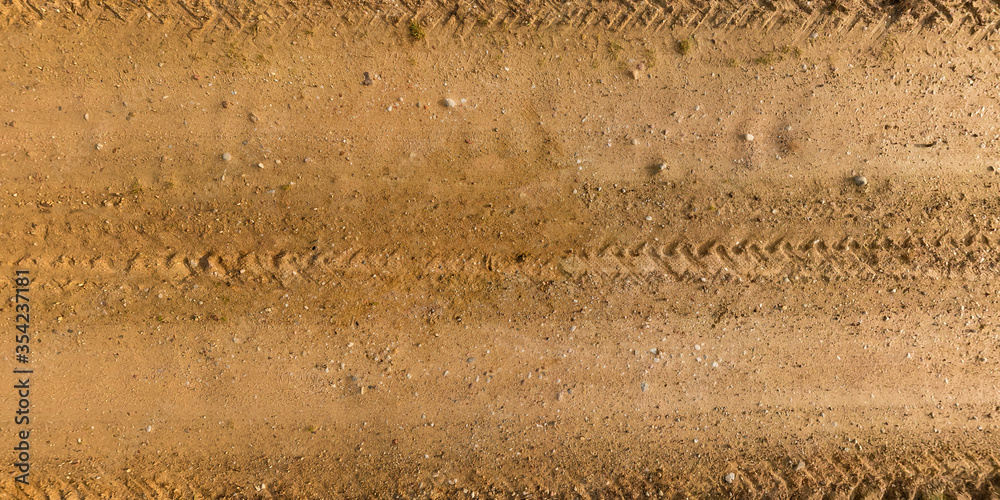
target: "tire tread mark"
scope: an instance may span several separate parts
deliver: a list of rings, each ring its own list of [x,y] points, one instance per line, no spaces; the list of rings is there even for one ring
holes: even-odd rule
[[[90,19],[86,11],[110,13],[105,20],[124,25],[137,25],[151,18],[166,31],[179,24],[188,26],[187,35],[190,39],[217,34],[228,39],[241,37],[262,18],[268,20],[268,36],[279,38],[293,37],[302,29],[348,26],[363,27],[378,23],[398,27],[405,22],[417,21],[430,30],[439,30],[461,36],[476,28],[474,20],[486,19],[485,28],[495,28],[498,23],[542,29],[560,26],[581,29],[600,27],[615,32],[638,31],[658,31],[669,28],[693,31],[746,27],[767,31],[789,23],[809,30],[825,25],[840,33],[864,27],[873,28],[888,24],[895,25],[903,13],[896,7],[869,0],[831,4],[793,0],[734,2],[725,0],[687,1],[614,0],[607,2],[596,0],[528,2],[507,1],[472,3],[462,0],[441,0],[433,2],[383,2],[369,0],[342,5],[329,2],[304,2],[292,0],[220,0],[212,1],[181,0],[153,4],[137,0],[115,4],[110,0],[71,4],[55,12],[60,3],[54,0],[9,0],[0,5],[0,23],[36,25],[69,15]],[[944,21],[938,31],[971,34],[974,42],[982,41],[997,30],[1000,13],[992,4],[974,1],[928,0],[906,10],[920,19],[908,27],[912,31],[923,31],[938,18]]]
[[[980,458],[964,452],[926,451],[893,460],[871,460],[862,453],[832,450],[803,457],[809,466],[801,471],[782,460],[744,463],[736,471],[736,480],[712,496],[750,499],[787,498],[913,499],[940,496],[942,486],[949,498],[995,498],[1000,480],[1000,464],[992,452]],[[133,472],[116,476],[75,478],[67,480],[43,477],[32,485],[21,488],[11,479],[0,481],[0,496],[5,498],[58,499],[102,498],[217,498],[211,491],[219,485],[202,485],[162,472],[147,476]],[[568,471],[575,495],[586,498],[637,497],[659,491],[664,498],[682,498],[690,494],[689,485],[667,484],[651,476],[601,476],[599,481]],[[526,486],[523,480],[503,475],[486,478],[493,496],[519,496]],[[429,496],[449,496],[432,483],[429,491],[411,483],[397,488],[396,498],[423,498]],[[300,491],[307,496],[317,496],[321,493],[305,484]],[[254,498],[278,498],[274,492],[258,491]],[[530,479],[530,486],[547,486],[542,479]]]
[[[670,281],[728,278],[776,280],[790,279],[867,280],[879,277],[978,280],[1000,277],[1000,248],[988,233],[966,232],[960,236],[946,233],[927,238],[906,235],[898,238],[883,236],[859,238],[784,237],[731,240],[723,236],[696,240],[677,239],[668,243],[640,240],[571,249],[565,254],[466,251],[455,253],[413,254],[394,248],[372,249],[347,248],[299,251],[291,248],[217,251],[212,249],[202,251],[142,250],[125,248],[118,254],[26,256],[2,259],[15,265],[29,265],[47,269],[59,287],[68,287],[76,281],[120,273],[129,276],[149,276],[174,281],[194,279],[226,280],[230,279],[287,282],[319,280],[328,275],[346,276],[411,275],[431,276],[454,275],[517,274],[544,279],[567,275],[577,277],[588,274],[608,279],[628,277],[658,281],[665,277]]]

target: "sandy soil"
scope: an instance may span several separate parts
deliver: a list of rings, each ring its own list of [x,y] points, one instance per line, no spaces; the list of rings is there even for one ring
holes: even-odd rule
[[[266,3],[24,3],[0,6],[5,26],[0,44],[0,264],[8,333],[0,343],[7,387],[0,399],[0,442],[8,452],[0,493],[4,498],[607,498],[672,497],[807,498],[996,498],[1000,493],[997,457],[1000,379],[996,281],[1000,276],[998,57],[993,45],[1000,9],[987,2],[756,4],[618,3],[549,5]],[[19,269],[30,275],[30,362],[17,363],[15,276]],[[15,425],[17,368],[31,367],[30,426]],[[17,432],[30,427],[30,485],[15,481]]]

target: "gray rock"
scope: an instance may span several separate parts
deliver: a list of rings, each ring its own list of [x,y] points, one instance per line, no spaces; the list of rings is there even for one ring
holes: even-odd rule
[[[232,158],[231,154],[227,152],[226,152],[222,154],[221,158],[225,161],[230,161]]]
[[[735,480],[736,476],[735,473],[730,472],[724,476],[724,479],[727,484],[732,484]]]
[[[867,180],[864,176],[860,175],[857,175],[852,178],[852,180],[856,186],[863,186],[867,185],[868,181]]]

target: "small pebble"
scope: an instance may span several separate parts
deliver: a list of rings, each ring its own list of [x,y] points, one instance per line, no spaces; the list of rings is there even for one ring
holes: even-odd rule
[[[795,468],[796,471],[800,471],[806,468],[806,465],[804,461],[799,461]]]
[[[652,216],[646,216],[645,219],[647,221],[651,221],[653,220]]]
[[[265,167],[263,163],[258,163],[256,166],[260,169],[264,169]]]
[[[735,480],[735,473],[729,473],[724,476],[725,483],[732,484]]]
[[[744,139],[747,141],[752,141],[754,140],[754,136],[751,134],[748,133],[744,135]]]
[[[98,142],[95,146],[96,151],[97,150],[101,150],[103,148],[103,144],[99,143]]]
[[[257,123],[259,120],[259,118],[254,114],[252,112],[249,116],[249,120],[254,123]]]
[[[632,74],[633,79],[639,80],[641,74],[639,70],[637,69],[635,70],[633,70],[631,74]]]
[[[456,106],[456,102],[452,99],[450,98],[446,98],[443,100],[443,104],[445,107],[452,108]]]
[[[861,175],[857,175],[852,178],[852,181],[858,186],[864,186],[868,183],[867,179],[863,176]]]
[[[819,34],[815,32],[814,32],[809,35],[810,40],[811,39],[817,39],[819,36]]]
[[[230,161],[232,158],[231,154],[227,152],[226,152],[222,154],[222,159],[225,161]]]
[[[373,80],[371,78],[369,74],[369,72],[364,72],[363,75],[364,79],[361,83],[366,86],[370,86],[373,84]]]
[[[659,172],[663,172],[664,171],[668,168],[666,163],[661,163],[656,167]]]
[[[648,390],[648,385],[646,382],[642,382],[644,383],[641,383],[641,389],[644,393],[645,392]]]

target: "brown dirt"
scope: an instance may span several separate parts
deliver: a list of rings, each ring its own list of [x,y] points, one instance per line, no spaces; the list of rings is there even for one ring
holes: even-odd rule
[[[0,341],[5,367],[31,367],[31,484],[16,484],[11,459],[0,483],[3,498],[250,498],[483,497],[996,498],[1000,493],[997,455],[1000,340],[996,281],[1000,276],[998,60],[994,46],[1000,8],[991,2],[576,2],[539,4],[271,2],[19,2],[0,5],[4,86],[0,99],[0,260],[7,296],[13,296],[15,270],[31,271],[31,363],[17,364],[13,334]],[[0,444],[15,447],[16,376],[9,374],[0,406]],[[2,308],[14,334],[14,301]]]

